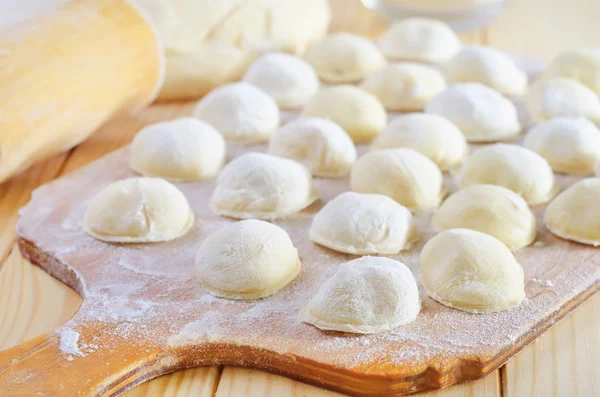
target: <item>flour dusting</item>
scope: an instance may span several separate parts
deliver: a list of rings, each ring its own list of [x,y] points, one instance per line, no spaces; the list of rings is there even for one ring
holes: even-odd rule
[[[70,328],[63,328],[58,331],[60,340],[59,347],[62,354],[68,355],[72,355],[80,357],[84,357],[86,355],[79,349],[78,342],[80,335],[79,333],[74,331]]]

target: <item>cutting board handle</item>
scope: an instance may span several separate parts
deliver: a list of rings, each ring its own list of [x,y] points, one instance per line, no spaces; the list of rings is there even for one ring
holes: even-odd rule
[[[55,332],[49,332],[10,349],[0,352],[0,394],[14,396],[75,396],[79,395],[94,396],[109,396],[116,395],[133,386],[162,374],[172,371],[175,360],[157,347],[140,345],[135,337],[127,339],[121,334],[124,326],[101,324],[87,325],[83,327],[69,326],[79,321],[73,320]],[[80,335],[76,347],[81,350],[82,356],[77,354],[68,354],[61,350],[61,338],[65,337],[64,330],[78,332]]]

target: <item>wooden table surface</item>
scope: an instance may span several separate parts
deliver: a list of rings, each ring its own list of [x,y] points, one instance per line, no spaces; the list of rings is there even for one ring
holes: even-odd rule
[[[22,258],[14,247],[17,210],[28,201],[33,188],[76,169],[127,143],[145,122],[143,112],[137,115],[120,117],[108,123],[79,147],[36,166],[0,186],[0,301],[0,349],[5,349],[63,324],[77,311],[81,300],[77,294]],[[577,397],[600,396],[600,294],[595,295],[501,368],[480,380],[425,394],[422,396],[451,397],[466,396],[489,397],[561,396]],[[600,47],[600,0],[513,0],[506,13],[486,29],[461,35],[465,42],[491,45],[519,54],[547,60],[563,49],[590,46]],[[278,376],[251,369],[228,367],[205,367],[181,371],[152,380],[125,393],[127,397],[156,396],[214,396],[337,396],[341,395]],[[373,37],[381,33],[386,25],[376,14],[366,9],[356,0],[331,0],[334,16],[331,29],[349,31]]]

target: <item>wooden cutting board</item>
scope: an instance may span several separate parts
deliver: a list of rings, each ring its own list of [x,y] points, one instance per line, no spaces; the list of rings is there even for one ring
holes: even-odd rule
[[[415,322],[380,335],[360,336],[319,330],[298,320],[298,313],[325,280],[335,272],[340,263],[354,258],[309,243],[307,233],[313,214],[328,200],[348,188],[347,180],[314,180],[322,200],[291,219],[275,222],[289,232],[303,260],[303,273],[291,284],[270,298],[242,303],[214,298],[203,291],[193,276],[193,258],[204,237],[231,220],[213,215],[208,205],[213,182],[177,184],[189,200],[197,219],[194,230],[183,238],[167,243],[144,245],[105,244],[88,237],[82,230],[81,218],[92,197],[111,181],[134,176],[127,166],[127,148],[123,148],[74,173],[38,189],[29,204],[22,210],[18,230],[20,248],[26,257],[79,292],[85,299],[78,314],[63,327],[0,354],[0,388],[11,396],[52,395],[114,395],[145,380],[182,368],[213,364],[245,365],[265,369],[356,395],[394,395],[447,386],[460,381],[482,377],[499,366],[600,287],[600,250],[554,238],[540,223],[544,207],[534,208],[539,220],[537,243],[515,253],[525,270],[527,300],[519,307],[504,313],[476,315],[449,309],[428,298],[421,289],[423,310]],[[411,251],[390,257],[404,261],[419,280],[418,252],[435,231],[429,225],[430,213],[416,216],[422,239]],[[265,146],[243,147],[229,145],[229,159],[249,150],[264,150]],[[563,188],[577,179],[560,177]]]

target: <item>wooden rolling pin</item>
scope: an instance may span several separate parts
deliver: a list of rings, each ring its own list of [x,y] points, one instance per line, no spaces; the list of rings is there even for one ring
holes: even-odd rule
[[[0,182],[38,161],[77,145],[93,132],[97,127],[117,113],[146,106],[156,97],[164,77],[164,61],[160,42],[149,20],[126,0],[72,0],[52,11],[4,29],[0,33]]]

